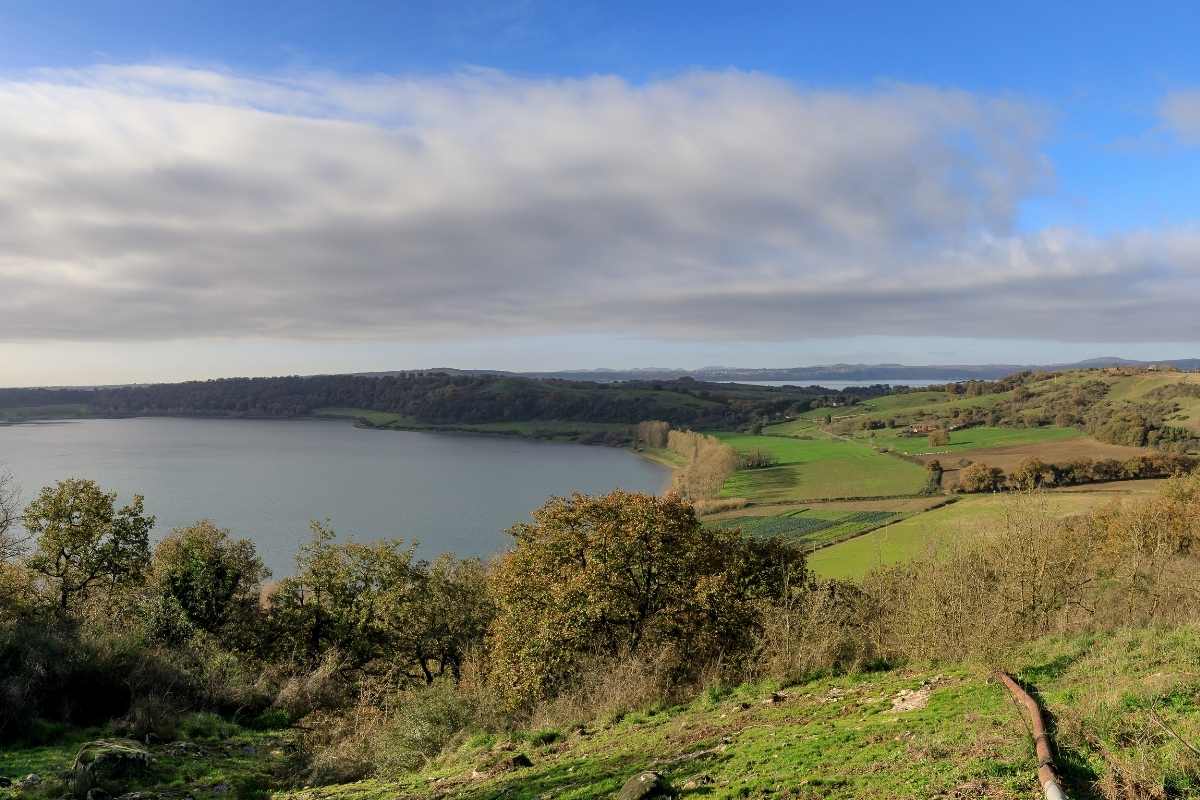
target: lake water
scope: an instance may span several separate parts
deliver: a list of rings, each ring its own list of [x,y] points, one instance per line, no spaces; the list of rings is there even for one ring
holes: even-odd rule
[[[141,418],[52,422],[0,426],[0,467],[10,470],[28,500],[42,487],[66,477],[90,477],[125,500],[135,493],[144,494],[147,511],[158,516],[154,537],[204,517],[253,541],[276,577],[291,574],[298,545],[309,538],[308,520],[329,518],[336,531],[360,540],[389,537],[419,540],[425,558],[447,550],[463,555],[488,555],[509,545],[504,529],[524,519],[550,495],[580,491],[595,493],[620,488],[658,493],[668,483],[668,470],[622,449],[481,436],[359,429],[344,421],[296,420],[276,421]]]

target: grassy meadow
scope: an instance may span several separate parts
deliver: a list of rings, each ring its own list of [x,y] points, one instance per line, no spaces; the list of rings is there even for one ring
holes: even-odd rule
[[[756,503],[776,503],[828,498],[877,497],[908,495],[920,492],[926,481],[926,472],[920,466],[878,452],[863,444],[836,438],[818,432],[806,439],[788,437],[717,433],[713,434],[742,454],[762,450],[777,458],[777,465],[767,468],[739,470],[725,482],[720,493],[722,497],[741,497]]]
[[[1031,428],[1013,428],[978,426],[949,432],[949,445],[929,446],[928,435],[910,436],[903,435],[901,430],[889,429],[862,432],[856,437],[877,448],[884,448],[909,455],[944,454],[952,457],[956,454],[990,448],[1033,445],[1083,438],[1083,432],[1073,428],[1050,426]]]

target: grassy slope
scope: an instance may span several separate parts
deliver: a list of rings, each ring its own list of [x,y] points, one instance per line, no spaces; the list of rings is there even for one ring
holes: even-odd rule
[[[153,779],[134,786],[171,798],[265,798],[269,787],[278,800],[473,800],[610,799],[627,778],[649,768],[662,772],[686,798],[790,797],[811,800],[966,798],[1029,800],[1040,795],[1034,775],[1037,764],[1027,731],[1009,697],[983,667],[943,664],[825,678],[789,686],[771,703],[774,684],[750,684],[731,692],[710,692],[685,705],[644,711],[574,729],[510,735],[476,734],[417,774],[371,779],[349,784],[286,789],[273,778],[286,759],[287,737],[242,731],[225,740],[201,740],[199,755],[173,755],[171,745],[153,746],[158,763]],[[1109,635],[1042,639],[1006,659],[1003,666],[1036,691],[1057,725],[1057,750],[1070,797],[1081,800],[1100,797],[1095,787],[1112,779],[1112,762],[1137,766],[1150,786],[1162,785],[1168,798],[1200,798],[1200,760],[1156,726],[1155,716],[1186,741],[1200,741],[1200,634],[1193,628],[1164,631],[1128,630]],[[79,743],[103,731],[76,732],[56,745],[33,748],[7,747],[0,751],[0,774],[17,777],[33,770],[50,779],[68,767]],[[928,689],[926,706],[894,712],[893,701],[901,693]],[[534,766],[504,772],[480,767],[521,752]],[[0,789],[0,797],[53,797],[62,791],[57,782],[32,794]]]
[[[1032,783],[1034,765],[1021,726],[999,687],[961,670],[945,672],[926,708],[901,714],[890,713],[891,698],[901,691],[918,689],[930,673],[896,672],[827,679],[792,688],[782,702],[767,705],[771,686],[747,686],[727,697],[704,697],[687,706],[631,715],[615,724],[603,724],[568,735],[564,741],[538,746],[476,738],[420,776],[395,782],[376,780],[298,792],[290,797],[308,800],[395,800],[436,796],[458,800],[558,798],[564,800],[612,797],[628,777],[647,769],[660,769],[677,788],[693,778],[712,782],[682,791],[682,796],[717,798],[766,797],[789,789],[793,798],[927,798],[968,783],[986,781],[1022,797]],[[529,755],[532,768],[474,778],[475,766],[511,749]],[[662,762],[707,750],[710,755],[664,766]]]
[[[927,436],[903,436],[894,430],[882,430],[865,432],[858,438],[877,447],[887,448],[906,454],[944,453],[951,456],[980,449],[1021,445],[1033,445],[1083,437],[1083,432],[1076,429],[1051,426],[1036,428],[1013,428],[982,426],[949,432],[950,444],[934,447],[929,445]]]
[[[936,547],[957,534],[1002,522],[1004,510],[1014,502],[1014,498],[1007,495],[977,495],[964,497],[952,504],[913,516],[862,536],[819,550],[809,556],[809,566],[822,577],[858,579],[876,566],[901,562]],[[1104,491],[1082,491],[1077,488],[1068,492],[1050,492],[1043,495],[1048,510],[1056,515],[1065,516],[1081,513],[1101,505],[1120,500],[1122,495]],[[1141,481],[1130,492],[1146,492],[1154,490],[1160,483],[1156,481]]]
[[[421,774],[397,780],[375,779],[347,785],[307,789],[281,796],[295,800],[405,800],[435,796],[453,800],[560,798],[570,800],[611,797],[627,778],[649,768],[661,771],[686,797],[729,798],[780,796],[832,800],[902,798],[1031,798],[1040,796],[1034,774],[1037,766],[1028,733],[1010,699],[984,668],[942,666],[888,671],[822,679],[786,688],[781,702],[770,703],[772,685],[748,685],[727,696],[711,693],[685,706],[629,715],[618,722],[599,723],[537,745],[528,737],[474,737]],[[1191,629],[1168,632],[1128,631],[1113,636],[1042,640],[1012,658],[1004,665],[1039,692],[1051,714],[1063,724],[1080,719],[1094,741],[1090,744],[1064,733],[1060,738],[1061,760],[1071,798],[1096,798],[1095,784],[1112,776],[1106,758],[1138,758],[1150,775],[1165,781],[1171,797],[1200,798],[1196,761],[1175,740],[1154,732],[1148,708],[1188,741],[1200,739],[1200,686],[1194,666],[1200,655],[1200,636]],[[482,763],[519,752],[530,756],[533,767],[507,772],[475,771]],[[900,692],[930,689],[926,707],[893,713],[892,701]]]
[[[1110,387],[1108,397],[1113,400],[1143,400],[1148,393],[1158,388],[1178,383],[1200,384],[1200,374],[1192,373],[1168,373],[1164,374],[1145,374],[1123,378],[1114,382]],[[1171,400],[1179,406],[1179,413],[1171,420],[1174,424],[1200,431],[1200,398],[1186,397],[1178,397]]]
[[[772,468],[738,471],[726,483],[720,494],[727,497],[742,497],[765,503],[824,498],[902,495],[919,492],[926,480],[926,473],[920,466],[881,454],[864,445],[818,434],[809,439],[717,433],[716,436],[742,452],[764,450],[773,454],[780,464]]]

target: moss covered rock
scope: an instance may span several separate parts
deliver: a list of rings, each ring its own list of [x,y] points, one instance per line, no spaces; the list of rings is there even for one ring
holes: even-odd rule
[[[91,789],[121,790],[125,788],[128,781],[146,772],[152,761],[151,753],[137,742],[129,739],[105,739],[88,742],[81,746],[74,760],[71,781],[71,790],[76,797],[85,798]]]

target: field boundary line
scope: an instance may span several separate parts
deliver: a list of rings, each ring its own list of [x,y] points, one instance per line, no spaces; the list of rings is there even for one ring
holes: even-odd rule
[[[887,520],[878,525],[832,541],[820,543],[810,547],[802,548],[805,555],[824,549],[841,544],[898,523],[947,506],[957,502],[962,498],[958,496],[949,496],[942,501],[923,510],[907,514],[899,514],[895,518]]]

